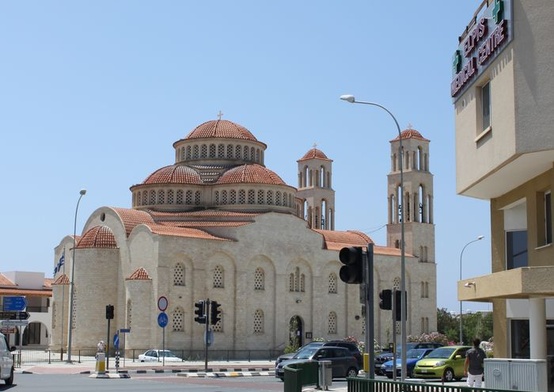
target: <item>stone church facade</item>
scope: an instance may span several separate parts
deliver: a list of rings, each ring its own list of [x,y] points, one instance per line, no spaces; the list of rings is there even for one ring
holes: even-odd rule
[[[90,215],[79,237],[65,236],[55,250],[55,262],[65,255],[65,264],[54,276],[51,349],[67,348],[68,330],[71,326],[73,352],[94,347],[99,340],[106,340],[105,305],[112,304],[116,308],[111,332],[124,328],[131,330],[125,336],[125,349],[136,351],[165,347],[187,355],[203,350],[205,325],[194,322],[195,301],[210,299],[221,303],[222,319],[212,327],[214,342],[209,349],[228,353],[237,358],[248,356],[266,358],[292,344],[304,344],[315,338],[340,339],[351,336],[363,341],[365,328],[361,310],[359,286],[344,284],[339,277],[339,250],[346,246],[365,246],[373,241],[364,233],[357,231],[335,231],[335,192],[332,187],[332,160],[314,146],[298,162],[298,188],[290,186],[264,165],[265,146],[247,129],[230,121],[220,119],[203,123],[172,145],[175,150],[174,163],[156,170],[141,183],[131,186],[132,208],[100,207]],[[387,245],[374,245],[375,299],[382,289],[400,287],[400,244],[399,165],[404,164],[406,267],[408,299],[407,334],[412,335],[436,331],[436,268],[434,252],[433,191],[432,175],[429,171],[429,141],[411,128],[402,133],[405,161],[400,163],[398,155],[399,139],[391,140],[391,171],[388,176],[388,205]],[[390,311],[380,311],[376,305],[375,328],[377,343],[388,344],[400,329],[392,324]],[[168,325],[162,329],[158,324],[158,298],[168,298]],[[72,269],[74,286],[73,311],[69,309],[69,296]]]

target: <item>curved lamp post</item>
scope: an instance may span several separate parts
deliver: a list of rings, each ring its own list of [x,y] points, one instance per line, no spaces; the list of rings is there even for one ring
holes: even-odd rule
[[[75,262],[76,238],[76,232],[77,218],[78,210],[81,199],[86,193],[86,189],[81,189],[79,198],[76,207],[74,218],[73,243],[72,257],[71,276],[70,281],[69,304],[68,329],[68,341],[67,358],[67,362],[71,362],[72,334],[72,323],[74,308],[73,304],[74,298],[74,284]]]
[[[462,262],[463,254],[467,246],[475,242],[482,240],[484,237],[483,235],[479,235],[477,238],[465,244],[461,251],[460,256],[459,264],[460,270],[460,274],[459,279],[461,282],[462,278]],[[459,344],[462,345],[463,343],[463,332],[462,311],[463,313],[462,306],[462,302],[464,302],[460,300],[459,307],[460,305],[459,312]]]
[[[382,109],[388,113],[394,121],[398,131],[399,144],[400,192],[399,202],[401,207],[400,209],[401,229],[401,239],[400,243],[401,251],[401,320],[401,345],[405,348],[407,343],[406,322],[407,308],[405,292],[406,292],[405,265],[405,237],[404,210],[403,200],[404,196],[403,162],[403,151],[401,129],[397,120],[393,114],[386,107],[374,102],[359,101],[352,95],[343,95],[339,98],[350,103],[354,103],[375,106]],[[401,380],[405,380],[407,376],[406,355],[406,350],[404,348],[401,352]]]

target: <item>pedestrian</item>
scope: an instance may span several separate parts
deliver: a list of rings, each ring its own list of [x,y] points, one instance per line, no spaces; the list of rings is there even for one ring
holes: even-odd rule
[[[474,386],[480,388],[482,384],[484,369],[484,360],[486,357],[485,353],[479,346],[481,342],[479,338],[473,338],[473,347],[466,352],[466,356],[464,366],[464,374],[467,378],[467,384],[470,388]]]

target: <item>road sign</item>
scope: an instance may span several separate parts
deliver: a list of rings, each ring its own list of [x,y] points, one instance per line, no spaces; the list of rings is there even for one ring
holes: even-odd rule
[[[163,328],[164,328],[167,326],[168,322],[168,317],[166,313],[162,312],[158,315],[158,325]]]
[[[1,322],[2,326],[7,327],[21,326],[25,326],[29,324],[29,321],[27,320],[2,320]]]
[[[130,331],[130,328],[121,328],[119,331],[119,333],[130,333],[131,329]]]
[[[119,335],[117,332],[115,335],[114,333],[113,342],[114,347],[117,351],[119,348]]]
[[[168,301],[167,297],[163,296],[160,296],[158,300],[158,308],[161,312],[165,312],[168,306]]]
[[[25,297],[21,296],[8,296],[3,298],[3,310],[6,311],[22,311],[26,309],[27,303]]]
[[[2,311],[4,312],[0,312],[0,320],[26,320],[30,317],[30,313],[26,312],[6,311]]]

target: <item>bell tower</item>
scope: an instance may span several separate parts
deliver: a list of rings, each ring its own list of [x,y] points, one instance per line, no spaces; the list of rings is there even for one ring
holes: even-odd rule
[[[332,160],[330,159],[314,145],[304,156],[297,161],[298,165],[298,189],[296,195],[299,200],[298,211],[298,215],[307,221],[310,228],[315,229],[334,230],[335,224],[335,192],[332,188]]]
[[[409,127],[401,133],[401,135],[391,141],[391,170],[388,176],[388,207],[387,246],[391,247],[400,248],[401,234],[401,219],[405,219],[404,223],[405,239],[405,251],[419,258],[419,262],[426,262],[435,263],[435,238],[433,208],[433,176],[429,170],[429,140],[425,138],[416,130]],[[401,183],[400,178],[400,165],[402,165],[404,190],[403,205],[401,205],[400,198]],[[403,158],[401,163],[400,142],[400,137],[402,138]]]

